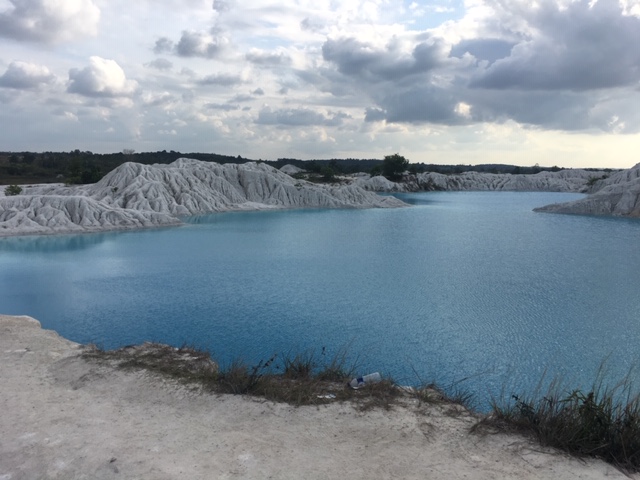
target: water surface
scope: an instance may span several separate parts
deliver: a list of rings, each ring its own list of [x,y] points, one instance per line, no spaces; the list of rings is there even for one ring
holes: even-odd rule
[[[636,361],[640,336],[640,248],[640,221],[534,213],[533,207],[580,197],[570,193],[437,192],[402,195],[412,208],[385,210],[319,210],[227,213],[194,218],[190,224],[180,228],[104,234],[0,239],[0,312],[31,315],[69,339],[83,343],[94,342],[109,348],[150,340],[178,344],[189,343],[210,349],[223,363],[240,356],[253,363],[274,353],[326,347],[330,353],[348,344],[351,352],[361,355],[362,373],[378,370],[408,384],[435,380],[446,386],[456,384],[475,393],[481,406],[494,394],[532,389],[545,369],[587,385],[604,357],[609,356],[608,364],[613,376],[623,375]]]

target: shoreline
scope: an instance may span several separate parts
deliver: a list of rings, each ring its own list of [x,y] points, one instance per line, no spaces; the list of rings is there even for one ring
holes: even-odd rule
[[[295,407],[244,396],[209,394],[142,371],[125,371],[92,363],[78,356],[83,347],[41,327],[37,319],[0,315],[0,377],[4,378],[0,398],[0,478],[8,480],[36,478],[157,478],[277,478],[281,479],[374,478],[438,479],[475,478],[571,479],[630,478],[602,461],[578,459],[541,447],[527,438],[511,434],[480,435],[468,433],[478,417],[445,404],[418,406],[409,402],[386,411],[379,408],[362,413],[348,403],[334,403],[324,406]]]

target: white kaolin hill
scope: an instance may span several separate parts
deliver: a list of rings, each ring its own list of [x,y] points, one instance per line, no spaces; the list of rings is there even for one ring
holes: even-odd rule
[[[594,183],[591,195],[576,201],[559,204],[553,204],[535,210],[542,212],[590,215],[607,215],[633,217],[640,217],[640,163],[632,168],[617,172]]]
[[[464,173],[447,175],[433,172],[423,173],[415,175],[406,175],[401,182],[397,183],[392,182],[381,176],[368,178],[362,177],[356,179],[354,183],[367,190],[374,191],[394,192],[401,191],[539,191],[558,192],[586,192],[592,179],[601,177],[605,172],[595,172],[576,169],[553,172],[546,171],[535,174],[494,174],[469,171]]]
[[[108,174],[96,184],[72,187],[56,186],[26,187],[22,195],[0,198],[0,236],[14,235],[64,233],[152,227],[181,224],[180,217],[221,211],[285,208],[384,208],[405,206],[403,202],[395,198],[379,196],[354,185],[342,186],[319,185],[295,179],[265,164],[220,164],[181,158],[168,165],[145,165],[134,163],[125,163]]]

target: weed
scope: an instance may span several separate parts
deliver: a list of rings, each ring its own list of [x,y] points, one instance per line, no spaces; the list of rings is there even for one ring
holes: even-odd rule
[[[311,378],[316,367],[316,362],[312,351],[301,354],[297,354],[292,357],[290,353],[283,357],[284,368],[283,372],[283,376],[288,379],[307,379]]]
[[[352,391],[352,397],[356,403],[360,411],[368,411],[375,408],[382,408],[389,411],[399,398],[403,396],[403,390],[397,387],[393,381],[389,378],[383,378],[380,382],[367,384],[357,390]]]
[[[560,381],[554,380],[543,395],[530,396],[512,395],[510,402],[494,402],[492,415],[484,421],[484,425],[532,433],[544,445],[555,447],[576,455],[598,457],[629,471],[640,471],[640,395],[633,393],[629,375],[615,386],[610,388],[603,386],[602,367],[596,381],[590,389],[586,390],[577,389],[567,392]]]
[[[323,359],[323,362],[316,374],[316,378],[321,381],[336,382],[344,382],[348,379],[355,376],[355,372],[358,367],[359,357],[357,357],[348,365],[348,347],[341,347],[336,353],[328,362],[326,361],[327,355],[326,347],[322,347],[321,355]]]

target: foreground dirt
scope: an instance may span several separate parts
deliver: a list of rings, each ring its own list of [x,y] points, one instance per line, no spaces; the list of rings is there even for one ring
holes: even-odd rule
[[[319,407],[294,407],[243,397],[201,393],[141,372],[125,372],[83,360],[78,356],[82,347],[43,329],[34,318],[0,316],[0,480],[45,479],[485,479],[616,479],[629,478],[611,466],[599,461],[583,461],[542,449],[522,437],[502,434],[482,436],[468,433],[476,418],[449,405],[422,407],[409,405],[388,411],[359,412],[346,403]]]

